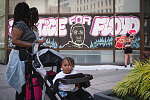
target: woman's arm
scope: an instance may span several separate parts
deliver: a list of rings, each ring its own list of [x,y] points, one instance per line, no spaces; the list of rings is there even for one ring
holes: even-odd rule
[[[123,39],[122,50],[123,53],[123,49],[124,47],[126,42],[125,39]]]
[[[21,30],[17,28],[13,28],[12,33],[12,43],[17,46],[24,47],[31,47],[32,45],[32,43],[28,43],[24,41],[20,40],[22,35],[23,35],[23,31],[21,31]]]
[[[123,53],[124,44],[123,42],[122,47],[122,51]]]
[[[130,42],[131,44],[134,38],[135,40],[135,33],[133,33],[133,38],[130,38]]]
[[[133,39],[135,39],[135,33],[133,33]]]

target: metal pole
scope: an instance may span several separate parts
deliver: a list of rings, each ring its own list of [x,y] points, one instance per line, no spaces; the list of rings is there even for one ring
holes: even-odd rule
[[[143,0],[140,0],[140,59],[142,60],[144,52],[144,19],[143,6]]]
[[[113,0],[113,12],[114,24],[113,23],[114,28],[113,31],[114,29],[113,42],[113,62],[115,65],[115,0]]]
[[[57,45],[57,50],[59,53],[59,21],[60,9],[60,4],[59,0],[58,1],[58,32]]]

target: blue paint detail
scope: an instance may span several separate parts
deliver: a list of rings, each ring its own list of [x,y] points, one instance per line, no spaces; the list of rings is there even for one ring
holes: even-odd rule
[[[94,48],[92,49],[97,48],[99,47],[97,46],[108,47],[113,46],[113,37],[107,37],[109,38],[104,37],[100,37],[100,39],[96,39],[94,43],[91,41],[90,48]]]
[[[135,38],[132,42],[131,47],[134,48],[140,48],[140,37],[135,37]]]
[[[45,43],[42,44],[42,46],[49,46],[51,48],[57,48],[57,43],[53,38],[52,42],[50,38],[47,38]],[[42,37],[38,40],[42,40],[44,38]]]
[[[100,37],[100,38],[95,40],[95,42],[89,41],[91,42],[90,47],[90,48],[94,49],[99,47],[98,46],[106,47],[110,47],[113,46],[113,37],[107,37],[109,38],[104,37]],[[46,43],[43,43],[42,46],[49,46],[51,48],[57,48],[57,40],[56,42],[53,38],[52,42],[50,38],[47,38],[46,41]],[[135,38],[132,42],[131,47],[134,48],[140,48],[140,37],[135,37]],[[12,48],[15,47],[12,43],[12,41],[11,37],[8,37],[8,47]],[[62,45],[59,45],[59,48],[62,48]],[[40,38],[38,39],[41,40],[44,38],[42,37]],[[114,39],[117,40],[117,38]]]

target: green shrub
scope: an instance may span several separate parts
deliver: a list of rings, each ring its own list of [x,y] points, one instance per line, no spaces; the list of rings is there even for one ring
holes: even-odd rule
[[[135,64],[134,69],[131,69],[131,72],[121,81],[115,86],[113,88],[114,93],[118,96],[124,98],[122,97],[129,96],[133,96],[137,98],[135,99],[144,100],[150,100],[150,59],[144,62],[139,61],[135,61]]]

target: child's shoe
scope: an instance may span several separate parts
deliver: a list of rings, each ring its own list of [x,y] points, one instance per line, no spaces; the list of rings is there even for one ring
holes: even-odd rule
[[[127,65],[125,65],[125,68],[127,68]]]
[[[131,62],[130,67],[133,67]]]

